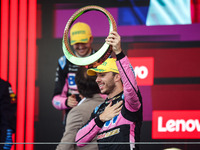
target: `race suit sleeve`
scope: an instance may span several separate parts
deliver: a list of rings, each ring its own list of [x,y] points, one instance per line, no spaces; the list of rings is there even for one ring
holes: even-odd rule
[[[11,86],[8,82],[5,82],[1,80],[0,85],[1,86],[0,89],[0,141],[4,143],[12,143],[12,135],[15,131],[16,127],[16,106],[17,108],[16,100],[16,96],[13,92]],[[0,149],[7,149],[9,150],[11,148],[12,144],[1,144],[0,147]]]
[[[101,105],[97,106],[91,115],[90,119],[86,125],[84,126],[77,132],[75,141],[77,142],[77,146],[82,147],[87,145],[82,143],[91,142],[92,140],[97,134],[100,130],[101,128],[104,124],[104,123],[100,121],[99,116],[95,117],[96,116],[95,114],[98,109],[100,106]]]
[[[138,93],[138,89],[136,80],[135,75],[133,68],[130,63],[127,56],[126,57],[122,51],[121,53],[117,55],[117,59],[116,63],[121,77],[123,83],[124,97],[125,102],[125,106],[129,111],[134,112],[138,111],[140,109],[141,105],[140,101],[139,100]]]
[[[76,134],[76,138],[77,146],[82,147],[86,145],[87,144],[82,144],[84,143],[91,142],[92,140],[97,134],[101,128],[102,127],[97,126],[96,121],[95,123],[95,119],[92,119],[88,124],[78,131],[77,136]]]
[[[67,104],[67,94],[68,88],[67,84],[68,86],[67,80],[65,76],[65,74],[63,70],[65,66],[66,61],[64,57],[62,57],[59,59],[59,63],[57,68],[56,71],[55,85],[53,97],[52,102],[52,104],[56,109],[61,110],[70,109],[69,105],[68,107]]]

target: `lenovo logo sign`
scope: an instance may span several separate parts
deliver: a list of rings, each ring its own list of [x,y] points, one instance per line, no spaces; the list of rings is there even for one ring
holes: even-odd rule
[[[200,139],[200,111],[193,111],[187,110],[189,111],[153,111],[152,126],[152,138],[155,139]]]
[[[200,132],[200,124],[198,119],[193,120],[193,119],[186,120],[182,119],[171,119],[166,122],[166,124],[163,124],[163,117],[158,117],[158,132],[192,132],[196,130],[196,131]]]
[[[132,66],[134,69],[136,78],[138,85],[151,85],[149,86],[153,85],[154,79],[154,58],[152,57],[138,57],[138,58],[129,57],[130,62]]]

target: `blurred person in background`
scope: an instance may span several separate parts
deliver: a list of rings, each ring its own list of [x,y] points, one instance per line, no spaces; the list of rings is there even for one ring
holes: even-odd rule
[[[13,143],[12,136],[16,129],[16,111],[17,107],[16,100],[16,96],[12,90],[10,83],[0,78],[0,142],[5,144],[1,144],[0,145],[0,150],[10,150],[12,146],[11,142],[12,144]],[[7,144],[5,143],[10,143]]]
[[[55,108],[59,110],[64,110],[65,112],[63,123],[65,126],[67,115],[70,109],[76,106],[81,99],[79,96],[79,91],[78,93],[76,82],[75,84],[75,79],[76,73],[79,67],[79,66],[76,65],[67,60],[65,56],[63,56],[59,58],[58,62],[58,66],[56,71],[55,86],[53,96],[52,103]],[[86,57],[96,52],[92,49],[92,47],[93,38],[90,26],[87,24],[82,22],[78,22],[74,24],[70,30],[70,43],[73,48],[74,52],[74,54],[78,57]]]

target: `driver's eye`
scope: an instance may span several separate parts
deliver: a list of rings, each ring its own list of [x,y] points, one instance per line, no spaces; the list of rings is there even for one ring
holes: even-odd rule
[[[101,77],[105,76],[105,74],[101,74],[98,76],[102,76]]]

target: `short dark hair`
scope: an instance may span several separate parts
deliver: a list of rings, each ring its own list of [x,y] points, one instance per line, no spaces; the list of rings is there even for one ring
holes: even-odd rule
[[[87,69],[84,67],[79,67],[77,73],[76,72],[75,82],[76,82],[79,93],[83,96],[89,98],[93,97],[94,94],[96,94],[100,93],[100,90],[96,82],[96,76],[88,76],[87,73]]]

